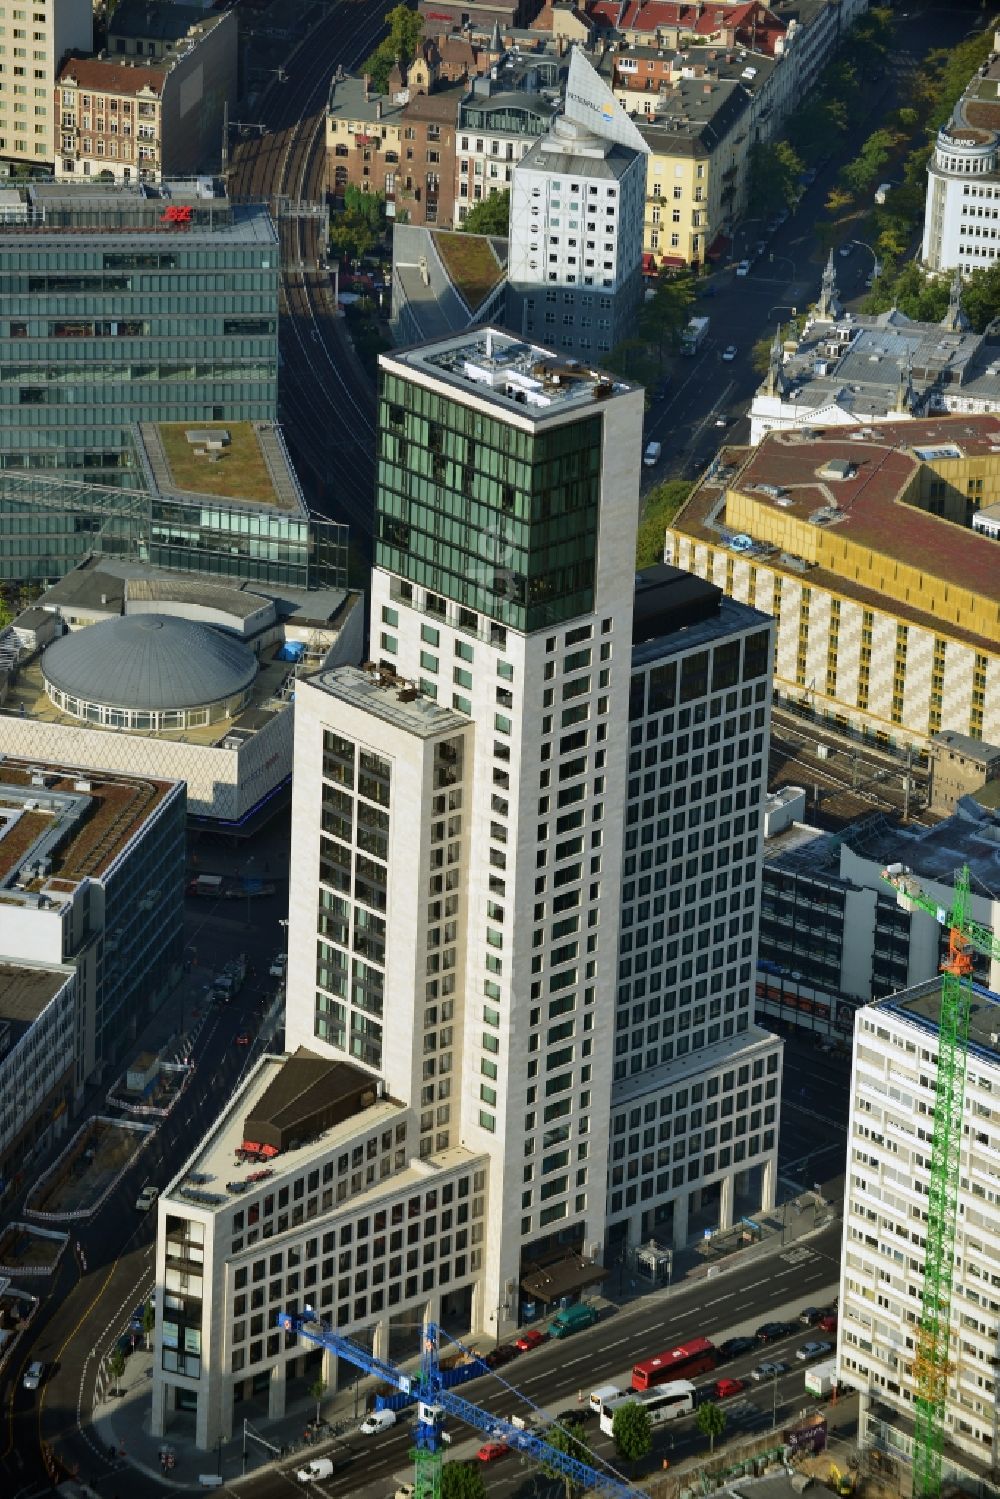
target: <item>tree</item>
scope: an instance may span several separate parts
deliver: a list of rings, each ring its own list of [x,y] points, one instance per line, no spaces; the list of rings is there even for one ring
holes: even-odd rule
[[[124,1374],[126,1366],[126,1358],[122,1349],[116,1346],[113,1350],[108,1361],[109,1371],[114,1382],[114,1393],[118,1393],[118,1384]]]
[[[696,1415],[696,1426],[701,1433],[710,1439],[710,1453],[714,1453],[714,1446],[716,1438],[722,1436],[727,1424],[727,1414],[721,1406],[712,1401],[706,1401],[698,1407]]]
[[[397,62],[404,74],[415,56],[422,35],[423,19],[420,14],[404,4],[399,4],[384,15],[389,27],[389,34],[362,63],[360,71],[369,76],[373,88],[380,93],[386,93],[390,73]]]
[[[472,206],[463,222],[458,226],[461,231],[468,233],[507,236],[509,232],[510,194],[509,189],[501,192],[494,192]]]
[[[326,1392],[327,1386],[325,1380],[320,1376],[313,1381],[309,1388],[309,1395],[316,1403],[316,1424],[318,1425],[320,1421],[320,1409],[322,1398]]]
[[[382,231],[385,215],[385,195],[378,191],[365,191],[353,184],[349,184],[344,191],[344,205],[345,211],[356,215],[378,234]]]
[[[441,1476],[441,1499],[486,1499],[486,1484],[478,1466],[471,1463],[456,1461],[450,1461],[443,1464]]]
[[[617,1408],[613,1417],[612,1434],[618,1456],[627,1461],[637,1462],[649,1453],[652,1444],[651,1425],[648,1411],[634,1400],[628,1400]]]
[[[545,1440],[551,1447],[584,1463],[592,1463],[591,1453],[583,1440],[583,1428],[580,1422],[572,1422],[565,1425],[554,1426],[547,1428],[544,1434]],[[543,1461],[540,1466],[543,1473],[548,1477],[563,1481],[565,1488],[565,1499],[573,1499],[573,1495],[581,1490],[581,1485],[560,1469]]]
[[[661,365],[667,346],[676,344],[689,320],[695,296],[694,278],[689,269],[673,274],[665,267],[658,275],[653,297],[642,305],[639,317],[639,335],[656,347]]]
[[[760,217],[766,219],[795,201],[799,193],[799,180],[804,169],[803,159],[786,140],[755,145],[750,152],[750,182],[747,206]]]
[[[637,535],[636,568],[640,569],[662,562],[666,530],[692,491],[690,483],[684,480],[667,480],[651,488],[646,495]]]
[[[155,1329],[155,1308],[152,1301],[149,1301],[144,1304],[142,1314],[142,1329],[145,1337],[147,1350],[148,1348],[151,1335]]]
[[[329,238],[331,251],[334,256],[348,260],[362,257],[370,253],[380,240],[384,222],[385,198],[380,192],[364,192],[352,184],[344,190],[344,210],[331,219]]]

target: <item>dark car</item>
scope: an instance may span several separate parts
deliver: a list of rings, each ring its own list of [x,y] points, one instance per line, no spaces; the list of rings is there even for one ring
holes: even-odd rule
[[[755,1334],[757,1342],[763,1344],[774,1342],[789,1335],[794,1329],[793,1325],[785,1322],[774,1321],[763,1324],[757,1329]]]
[[[738,1336],[726,1340],[719,1344],[717,1350],[720,1359],[725,1360],[733,1359],[754,1351],[757,1345],[756,1339],[748,1336]]]
[[[512,1344],[501,1344],[486,1355],[486,1361],[490,1368],[499,1367],[509,1362],[518,1356],[521,1350]]]
[[[824,1314],[824,1309],[813,1306],[808,1306],[799,1313],[799,1322],[804,1326],[815,1326]]]

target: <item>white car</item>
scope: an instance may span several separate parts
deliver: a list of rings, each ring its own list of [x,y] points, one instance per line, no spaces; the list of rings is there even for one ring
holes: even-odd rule
[[[751,263],[748,259],[744,259],[737,264],[735,273],[737,277],[748,277],[751,267]]]
[[[154,1185],[147,1183],[142,1188],[136,1201],[136,1210],[143,1212],[149,1211],[155,1203],[159,1194],[159,1189]]]
[[[809,1341],[796,1350],[796,1359],[802,1361],[808,1361],[832,1353],[832,1346],[829,1342],[819,1341]]]
[[[730,345],[725,348],[721,356],[723,361],[728,362],[734,361],[737,355],[737,350],[736,346]]]
[[[389,1429],[396,1424],[396,1413],[388,1409],[373,1412],[359,1425],[359,1434],[374,1435]]]
[[[36,1360],[30,1364],[23,1377],[23,1388],[29,1391],[37,1391],[42,1381],[45,1371],[45,1364]]]
[[[840,246],[838,252],[839,256],[844,258],[848,257],[853,253],[854,243],[850,241],[845,244]]]
[[[306,1467],[296,1470],[296,1478],[301,1482],[315,1482],[332,1477],[334,1472],[334,1464],[330,1458],[318,1458],[310,1461]]]
[[[287,953],[279,953],[272,962],[269,970],[270,976],[278,978],[284,978],[287,965]]]

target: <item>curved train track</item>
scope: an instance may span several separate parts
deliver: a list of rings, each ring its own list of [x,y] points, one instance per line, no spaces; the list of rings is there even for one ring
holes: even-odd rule
[[[229,187],[234,196],[268,201],[277,215],[281,250],[279,410],[286,435],[316,509],[332,518],[349,522],[357,540],[371,536],[375,427],[371,389],[346,359],[333,322],[334,306],[327,274],[318,267],[325,258],[319,219],[296,216],[285,205],[300,203],[322,204],[325,191],[325,114],[331,79],[339,64],[349,71],[374,47],[384,30],[384,0],[341,0],[306,36],[284,66],[286,81],[270,86],[258,112],[270,131],[258,140],[240,142],[234,153]]]

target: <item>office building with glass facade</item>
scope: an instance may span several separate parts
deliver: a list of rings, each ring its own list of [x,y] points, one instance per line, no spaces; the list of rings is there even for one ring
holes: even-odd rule
[[[0,281],[5,293],[0,321],[0,565],[0,578],[47,581],[60,577],[88,553],[133,557],[162,567],[217,573],[298,588],[346,584],[347,528],[310,517],[276,425],[279,250],[275,227],[264,205],[233,205],[209,178],[158,186],[35,184],[20,189],[17,204],[5,204],[0,231]],[[175,474],[163,452],[171,428],[214,434],[202,456],[213,458],[195,476]],[[258,471],[255,482],[247,484],[247,463]]]

